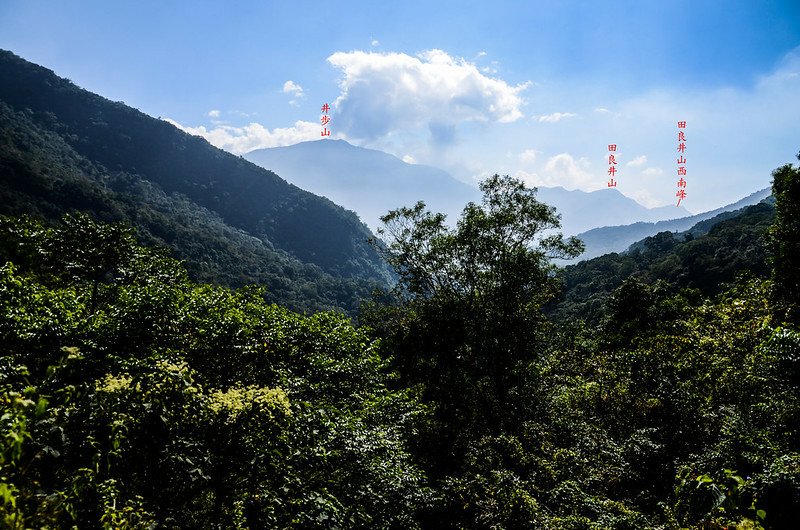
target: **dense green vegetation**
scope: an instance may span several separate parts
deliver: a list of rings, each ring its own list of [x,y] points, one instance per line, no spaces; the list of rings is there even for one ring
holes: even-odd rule
[[[0,171],[3,215],[0,219],[0,519],[6,528],[197,528],[730,529],[793,529],[800,520],[800,228],[800,168],[788,164],[774,171],[774,202],[751,207],[709,229],[678,238],[666,232],[644,240],[629,253],[608,255],[559,272],[550,260],[577,255],[582,244],[559,236],[556,213],[514,178],[495,176],[482,183],[483,203],[468,205],[454,229],[421,203],[386,214],[381,251],[400,281],[392,292],[376,293],[359,315],[360,328],[340,312],[301,315],[267,301],[279,295],[304,308],[357,302],[364,292],[337,281],[365,263],[327,256],[328,265],[303,263],[268,237],[255,237],[225,217],[238,201],[217,188],[218,211],[173,180],[150,180],[160,169],[132,170],[138,156],[131,151],[117,169],[100,162],[121,144],[101,142],[127,133],[116,113],[136,112],[79,91],[72,85],[5,56],[2,68],[20,67],[42,85],[24,97],[39,105],[37,91],[97,106],[111,128],[105,137],[64,107],[55,116],[0,101]],[[218,152],[170,129],[165,134],[202,158]],[[283,288],[276,296],[255,285],[266,277]],[[326,281],[342,290],[335,297],[313,290]],[[196,278],[242,286],[238,289],[197,282]],[[188,270],[169,253],[189,255]],[[171,248],[143,246],[142,242],[171,242]],[[142,168],[156,162],[142,154]]]
[[[558,225],[554,212],[514,179],[496,176],[483,183],[484,204],[469,206],[453,230],[419,204],[386,215],[386,254],[401,279],[396,290],[373,299],[361,316],[363,328],[332,312],[303,317],[266,302],[258,287],[236,290],[193,283],[181,265],[161,251],[139,246],[130,228],[71,214],[54,227],[27,217],[4,217],[0,223],[0,388],[0,516],[8,528],[539,528],[546,529],[733,528],[791,529],[800,516],[800,334],[791,320],[798,306],[774,287],[791,280],[800,249],[791,237],[799,201],[789,191],[800,182],[800,168],[788,166],[776,171],[777,219],[767,240],[772,278],[731,276],[732,271],[704,276],[704,291],[656,264],[689,255],[684,246],[699,242],[696,255],[729,255],[728,246],[772,216],[770,208],[749,209],[738,219],[690,242],[647,241],[664,243],[643,274],[625,279],[603,303],[603,316],[595,326],[576,318],[548,319],[541,309],[558,295],[559,280],[550,258],[576,254],[581,243],[542,233]],[[745,263],[720,260],[720,271]]]
[[[579,257],[584,260],[615,252],[622,253],[632,245],[644,239],[655,235],[661,232],[679,232],[690,233],[694,236],[699,236],[707,232],[710,227],[724,220],[730,219],[738,216],[743,208],[757,204],[762,201],[769,200],[771,188],[765,188],[749,195],[733,203],[711,211],[670,220],[659,221],[654,223],[638,222],[629,225],[597,227],[577,235],[585,244],[587,250]]]
[[[385,285],[391,274],[369,244],[370,232],[351,212],[289,184],[272,173],[214,147],[201,138],[188,135],[164,121],[154,119],[120,103],[114,103],[84,90],[44,69],[0,49],[0,215],[33,214],[55,222],[65,213],[86,212],[105,222],[123,221],[137,228],[137,235],[144,244],[171,247],[173,256],[185,261],[192,279],[234,287],[255,283],[266,286],[266,298],[297,310],[320,310],[340,308],[354,315],[360,300],[378,285]]]
[[[578,250],[555,236],[534,242],[554,222],[543,206],[535,207],[529,192],[504,179],[487,182],[484,208],[468,208],[454,233],[441,229],[440,220],[418,208],[395,211],[386,218],[392,242],[387,250],[402,279],[392,307],[373,307],[373,325],[388,346],[403,381],[423,387],[423,398],[435,406],[433,418],[420,433],[425,443],[414,450],[438,496],[433,506],[420,514],[427,528],[789,528],[800,519],[800,378],[800,335],[785,319],[774,316],[771,305],[772,282],[766,279],[765,232],[774,214],[768,203],[747,209],[737,219],[718,224],[705,236],[678,243],[669,232],[649,239],[631,254],[607,256],[568,271],[567,278],[601,280],[576,294],[575,283],[569,292],[573,304],[548,323],[540,309],[555,297],[555,280],[544,256],[547,245],[555,245],[557,256]],[[786,256],[774,256],[775,267],[800,255],[800,246],[776,228],[773,245],[784,245]],[[589,306],[581,297],[599,300],[598,324],[586,323],[575,315]],[[779,208],[792,220],[799,214],[798,201],[776,193]],[[790,166],[779,171],[787,187],[800,182],[800,170]],[[795,308],[797,299],[782,301]]]
[[[548,305],[547,313],[559,320],[579,318],[591,323],[598,323],[603,317],[605,306],[614,289],[620,287],[626,278],[635,277],[649,284],[661,279],[673,288],[697,289],[699,295],[718,295],[740,275],[764,279],[769,278],[770,270],[767,260],[767,232],[775,217],[774,206],[766,201],[738,211],[734,218],[727,212],[715,218],[699,223],[689,230],[680,234],[665,231],[632,245],[628,252],[608,254],[565,267],[563,273],[564,288],[560,299]]]
[[[800,298],[800,238],[800,181],[797,168],[788,163],[773,172],[773,193],[776,199],[776,221],[770,228],[774,286],[773,297],[776,318],[789,320],[795,326],[800,325],[800,313],[797,308]]]
[[[4,528],[149,528],[152,523],[172,528],[413,527],[413,512],[427,499],[421,473],[404,447],[425,412],[410,391],[389,389],[391,382],[375,344],[343,316],[325,312],[306,318],[265,302],[259,289],[230,290],[191,283],[177,261],[136,244],[129,228],[99,224],[84,216],[69,216],[55,230],[29,219],[4,219],[0,224],[3,264],[0,268],[0,517]]]

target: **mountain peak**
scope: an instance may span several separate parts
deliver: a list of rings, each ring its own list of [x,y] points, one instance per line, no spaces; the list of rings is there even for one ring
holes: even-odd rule
[[[291,146],[256,150],[246,154],[245,158],[275,172],[295,185],[326,197],[356,212],[373,229],[381,226],[379,218],[390,210],[424,201],[429,210],[446,214],[449,221],[457,219],[468,202],[480,202],[481,194],[475,187],[455,179],[445,171],[434,167],[407,163],[392,155],[376,150],[355,146],[343,140],[326,139],[299,143]],[[555,206],[562,217],[563,232],[573,234],[599,226],[625,224],[637,221],[656,221],[688,214],[685,210],[649,209],[615,189],[603,189],[595,191],[568,190],[560,186],[550,187],[538,187],[537,195],[542,202]]]
[[[753,193],[734,203],[706,212],[694,215],[674,216],[655,222],[645,222],[627,223],[593,228],[577,235],[586,245],[586,251],[579,259],[588,259],[612,252],[621,252],[625,250],[633,243],[637,241],[664,231],[677,232],[687,230],[697,224],[728,212],[732,212],[748,206],[756,204],[770,195],[770,188],[764,188]],[[665,206],[655,209],[665,211],[687,211],[682,207]]]
[[[355,146],[343,140],[323,140],[303,142],[286,147],[261,149],[249,152],[244,157],[250,161],[275,172],[299,187],[327,197],[333,201],[355,211],[373,229],[382,226],[379,219],[389,211],[404,206],[411,206],[421,199],[430,210],[444,213],[451,219],[458,216],[465,205],[471,201],[479,200],[480,194],[477,189],[454,178],[442,170],[425,165],[409,164],[395,156],[381,151]]]
[[[148,207],[146,200],[160,193],[208,213],[209,223],[257,238],[275,262],[292,260],[299,268],[316,266],[329,275],[384,281],[391,277],[387,266],[368,241],[370,232],[353,214],[323,198],[291,186],[274,174],[209,144],[206,140],[182,131],[166,122],[82,89],[46,69],[22,59],[9,52],[0,52],[0,137],[16,138],[24,148],[5,149],[0,166],[19,168],[26,179],[12,171],[0,171],[0,183],[5,191],[24,198],[17,201],[0,200],[0,210],[6,212],[30,205],[50,214],[77,209],[94,209],[109,218],[130,220],[124,216]],[[166,216],[160,209],[158,214],[136,214],[134,222]],[[119,199],[122,206],[114,202],[120,196],[135,195],[133,189],[145,197]],[[153,229],[179,241],[176,231]],[[52,168],[41,175],[33,170],[39,167]],[[335,142],[337,146],[347,147],[346,142]],[[27,136],[21,135],[18,130],[27,130]],[[43,138],[36,144],[29,139]],[[20,124],[16,129],[8,124]]]

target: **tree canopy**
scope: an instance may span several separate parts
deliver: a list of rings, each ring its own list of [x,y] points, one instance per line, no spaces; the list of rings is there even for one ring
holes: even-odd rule
[[[773,191],[776,201],[776,219],[770,231],[772,246],[773,277],[775,284],[776,316],[790,322],[796,326],[800,324],[800,315],[797,311],[797,302],[800,298],[800,214],[800,168],[787,164],[773,171]],[[800,161],[800,153],[796,156]]]
[[[645,241],[637,257],[611,255],[580,272],[587,277],[605,269],[609,275],[572,292],[573,300],[593,299],[600,318],[585,322],[578,311],[546,314],[542,310],[558,290],[560,273],[549,258],[577,253],[581,243],[559,236],[557,215],[519,181],[495,175],[483,184],[484,202],[469,205],[452,226],[420,204],[388,213],[384,251],[398,272],[398,289],[378,296],[360,315],[360,328],[338,312],[299,315],[265,301],[263,287],[228,288],[192,282],[183,266],[164,250],[141,247],[132,228],[72,213],[53,226],[29,217],[0,217],[0,519],[6,528],[274,528],[329,529],[396,528],[776,530],[795,527],[800,517],[800,344],[794,283],[797,170],[789,165],[775,172],[776,217],[770,244],[772,275],[759,274],[762,244],[755,239],[772,219],[772,209],[762,205],[720,224],[706,236],[679,242],[667,233]]]

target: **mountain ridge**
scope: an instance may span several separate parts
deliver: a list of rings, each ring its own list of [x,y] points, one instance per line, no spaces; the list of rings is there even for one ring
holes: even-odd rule
[[[431,211],[444,213],[449,221],[457,219],[467,202],[481,202],[481,193],[477,188],[453,177],[444,170],[428,165],[410,164],[393,155],[378,150],[355,146],[343,140],[324,140],[302,142],[288,146],[252,150],[244,155],[246,159],[281,175],[295,185],[326,197],[355,212],[374,230],[382,225],[378,219],[390,210],[414,204],[421,199]],[[563,232],[569,236],[593,227],[625,222],[632,219],[650,221],[673,218],[682,212],[689,214],[684,208],[666,207],[650,209],[614,189],[592,191],[568,190],[562,187],[539,187],[537,191],[539,200],[555,207],[561,216]]]
[[[7,51],[0,53],[0,98],[15,109],[32,109],[34,121],[46,125],[48,120],[58,123],[69,144],[80,154],[111,171],[124,171],[139,175],[157,184],[168,193],[181,193],[200,205],[219,213],[226,222],[259,237],[266,238],[302,260],[316,264],[329,272],[345,276],[363,274],[382,277],[379,257],[365,241],[372,236],[355,218],[330,201],[291,185],[277,175],[211,145],[202,138],[186,134],[167,122],[153,118],[121,103],[108,100],[78,87],[47,69],[28,62]],[[348,267],[352,255],[371,256],[373,267]],[[305,228],[312,222],[318,225],[312,231]],[[339,233],[331,227],[344,228]],[[329,260],[319,259],[325,253]]]
[[[383,151],[355,146],[343,140],[318,140],[303,142],[287,146],[255,150],[244,155],[245,159],[283,175],[290,182],[302,188],[326,197],[350,210],[356,212],[363,221],[374,230],[381,226],[379,218],[390,210],[405,206],[411,206],[421,199],[431,211],[446,213],[448,220],[456,219],[465,205],[471,201],[480,201],[480,191],[454,178],[444,171],[435,167],[421,164],[409,164],[390,154]]]
[[[27,61],[6,50],[0,53],[0,214],[32,214],[56,222],[67,212],[86,211],[103,221],[123,221],[136,227],[143,242],[171,247],[174,255],[185,260],[192,276],[200,280],[234,286],[256,283],[269,286],[269,299],[300,310],[343,309],[354,313],[360,298],[371,291],[370,285],[388,285],[392,273],[368,241],[373,235],[352,212],[290,184],[273,173],[210,145],[205,139],[189,135],[170,124],[80,88],[50,70]]]
[[[726,213],[732,213],[743,208],[756,204],[769,197],[771,191],[769,187],[756,191],[733,203],[705,212],[685,217],[655,222],[639,222],[625,225],[613,226],[606,226],[592,229],[577,235],[586,245],[586,250],[578,259],[585,260],[613,252],[623,252],[631,245],[643,239],[664,231],[675,232],[689,231],[697,224]],[[724,220],[720,218],[717,222]]]

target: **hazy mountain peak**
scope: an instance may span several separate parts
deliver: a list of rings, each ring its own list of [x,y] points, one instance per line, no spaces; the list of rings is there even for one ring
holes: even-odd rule
[[[329,282],[342,278],[388,281],[392,275],[368,240],[373,234],[350,213],[326,199],[289,185],[276,175],[162,121],[82,89],[51,71],[0,49],[0,139],[0,192],[0,213],[40,213],[56,219],[65,211],[90,210],[107,220],[123,220],[152,233],[203,264],[198,270],[209,271],[209,263],[222,266],[232,283],[255,277],[274,279],[275,290],[282,288],[278,269],[294,270],[291,275]],[[199,255],[207,249],[181,232],[188,217],[193,235],[228,249]],[[241,266],[227,255],[259,256],[255,266]],[[267,264],[272,270],[254,270]],[[336,143],[339,148],[348,148],[346,143]]]
[[[410,206],[422,199],[431,211],[445,213],[450,221],[457,219],[466,204],[471,201],[480,202],[481,195],[478,189],[453,177],[445,171],[431,166],[407,163],[393,155],[376,150],[355,146],[343,140],[330,140],[326,139],[299,143],[291,146],[255,150],[245,155],[246,159],[273,171],[297,186],[323,196],[354,211],[373,229],[381,226],[379,218],[390,210],[403,206]],[[689,215],[684,208],[668,207],[649,209],[615,189],[605,189],[589,192],[555,187],[537,187],[539,200],[556,207],[562,218],[563,233],[573,234],[600,226],[625,224],[640,221],[655,221]]]
[[[343,140],[321,140],[304,142],[290,146],[256,150],[246,154],[245,158],[280,175],[299,187],[327,197],[334,202],[354,211],[373,229],[381,226],[379,218],[390,210],[414,204],[422,199],[430,210],[443,212],[450,218],[457,217],[467,202],[480,199],[480,194],[477,189],[454,178],[441,169],[418,164],[409,164],[394,156],[381,151],[355,146]]]
[[[645,222],[627,223],[593,228],[577,235],[586,245],[586,252],[580,256],[581,261],[608,253],[615,252],[621,252],[627,249],[632,243],[664,231],[678,232],[688,230],[697,224],[715,217],[727,212],[733,212],[745,207],[759,203],[770,195],[770,188],[765,188],[752,193],[734,203],[703,213],[691,215],[665,217],[656,222]],[[681,210],[686,213],[685,209],[666,206],[660,210]],[[722,216],[720,220],[726,217]]]

